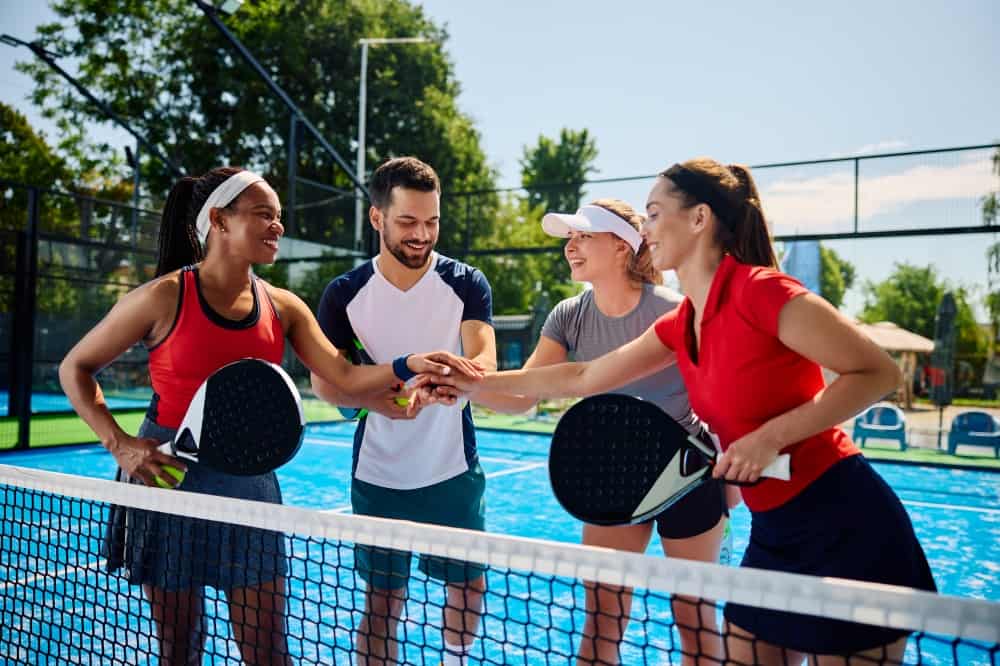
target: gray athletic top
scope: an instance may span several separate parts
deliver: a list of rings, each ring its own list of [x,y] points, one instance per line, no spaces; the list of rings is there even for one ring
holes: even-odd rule
[[[540,333],[560,344],[578,361],[588,361],[603,355],[639,337],[661,316],[676,307],[683,297],[668,287],[645,284],[638,304],[633,310],[621,317],[610,317],[603,314],[596,305],[592,289],[562,301],[549,313]],[[676,364],[659,372],[619,388],[614,392],[638,397],[656,404],[691,432],[696,432],[697,420],[691,410],[685,387]]]

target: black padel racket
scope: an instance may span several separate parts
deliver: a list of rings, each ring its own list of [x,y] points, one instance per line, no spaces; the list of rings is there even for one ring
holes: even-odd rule
[[[584,522],[601,525],[637,524],[659,513],[711,478],[711,471],[717,452],[707,432],[698,437],[691,434],[654,404],[627,395],[603,394],[584,399],[573,406],[561,417],[553,435],[549,458],[550,480],[555,496],[568,513]],[[763,472],[762,476],[786,480],[790,479],[790,455],[783,454]]]
[[[174,439],[161,446],[160,450],[176,457],[199,462],[224,473],[243,476],[259,475],[275,470],[293,457],[301,445],[305,423],[300,396],[292,380],[281,367],[260,359],[247,358],[226,365],[217,370],[202,383],[191,402]]]

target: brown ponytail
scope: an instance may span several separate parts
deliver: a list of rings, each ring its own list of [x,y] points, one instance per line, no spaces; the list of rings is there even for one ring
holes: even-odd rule
[[[637,252],[630,250],[631,255],[627,267],[628,278],[633,282],[641,284],[645,283],[658,285],[663,284],[662,273],[654,268],[650,250],[643,242]],[[640,230],[644,217],[633,209],[628,203],[617,199],[600,199],[591,202],[591,205],[599,206],[620,217],[638,231]]]
[[[158,247],[158,258],[155,276],[158,277],[188,265],[201,261],[205,255],[205,251],[198,239],[195,224],[198,214],[212,192],[223,182],[233,175],[245,169],[237,167],[218,167],[200,177],[186,176],[177,182],[170,191],[162,213]],[[226,207],[234,204],[235,200]]]
[[[734,257],[743,263],[779,268],[757,188],[748,167],[734,163],[727,168],[739,182],[740,198],[742,202],[742,209],[735,212],[734,228],[730,230],[721,225],[723,232],[720,239]]]
[[[709,205],[719,222],[716,226],[716,239],[724,250],[741,263],[778,268],[778,264],[756,186],[748,168],[742,165],[725,166],[709,158],[695,158],[667,169],[659,174],[671,182],[675,191],[681,193],[684,206],[690,207],[702,202]]]

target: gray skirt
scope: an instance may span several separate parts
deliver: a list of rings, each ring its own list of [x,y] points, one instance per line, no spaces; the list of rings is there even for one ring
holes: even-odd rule
[[[142,510],[112,506],[103,547],[109,572],[122,568],[130,584],[148,584],[165,590],[176,590],[208,586],[221,590],[258,586],[285,576],[287,572],[285,536],[277,532]],[[281,495],[275,473],[246,477],[223,474],[199,464],[187,462],[188,470],[179,490],[281,504]],[[165,441],[171,440],[175,432],[145,419],[138,435]],[[116,480],[136,483],[125,478],[120,469]]]

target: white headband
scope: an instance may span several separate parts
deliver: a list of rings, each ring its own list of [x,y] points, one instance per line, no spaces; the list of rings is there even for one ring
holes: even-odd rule
[[[223,208],[228,205],[240,195],[246,188],[255,183],[266,181],[263,177],[251,171],[245,170],[233,175],[218,186],[210,195],[200,210],[196,220],[196,230],[200,242],[204,245],[211,226],[209,214],[212,208]]]
[[[543,230],[551,236],[562,237],[568,237],[571,229],[579,231],[594,232],[607,232],[612,233],[624,240],[631,246],[634,252],[638,253],[642,240],[640,233],[629,223],[621,217],[603,207],[594,205],[584,205],[575,214],[557,213],[548,213],[543,217],[542,224]]]

